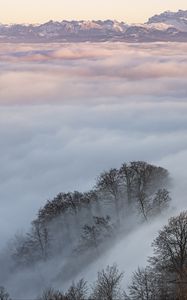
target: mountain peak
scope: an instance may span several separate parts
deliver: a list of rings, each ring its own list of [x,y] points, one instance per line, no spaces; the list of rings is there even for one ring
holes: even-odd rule
[[[88,41],[93,42],[116,41],[125,42],[144,42],[167,41],[178,41],[187,42],[187,10],[179,10],[176,12],[166,11],[160,14],[155,15],[149,19],[147,23],[141,24],[135,24],[129,25],[124,22],[120,22],[116,20],[86,20],[79,21],[75,20],[69,21],[66,20],[60,21],[49,20],[48,22],[41,24],[20,24],[0,25],[0,42],[76,42],[84,42]]]
[[[176,12],[166,11],[158,15],[156,15],[150,18],[149,19],[147,23],[147,24],[156,23],[164,23],[170,25],[171,25],[178,30],[183,32],[187,32],[187,10],[179,10]]]

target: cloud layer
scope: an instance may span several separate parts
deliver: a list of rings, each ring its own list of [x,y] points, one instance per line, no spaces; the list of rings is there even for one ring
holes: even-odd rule
[[[174,205],[179,209],[186,209],[185,196],[187,173],[185,165],[187,158],[187,58],[186,54],[187,44],[176,44],[162,43],[133,45],[105,43],[101,44],[72,44],[18,45],[2,44],[0,52],[0,131],[1,142],[0,153],[0,228],[1,246],[19,230],[27,230],[31,221],[39,208],[48,199],[53,197],[60,191],[78,190],[85,191],[94,185],[95,179],[102,170],[120,166],[123,161],[143,160],[161,165],[169,169],[175,181],[175,187],[172,192],[174,197]],[[159,227],[154,224],[150,231],[150,236]],[[144,260],[147,255],[150,246],[146,246]],[[114,249],[114,254],[119,251],[120,247]],[[136,265],[142,259],[137,257]],[[129,242],[133,244],[132,236]]]
[[[165,44],[161,43],[136,45],[137,44],[129,45],[118,43],[115,44],[105,43],[103,44],[76,44],[53,45],[49,44],[41,45],[22,45],[14,46],[5,44],[1,47],[0,54],[1,71],[0,72],[0,104],[8,105],[17,104],[54,104],[87,103],[96,102],[101,104],[101,97],[103,102],[111,100],[113,102],[116,97],[124,103],[124,101],[128,102],[130,97],[140,101],[142,97],[148,97],[148,101],[153,100],[153,96],[157,96],[159,100],[164,97],[169,97],[169,102],[177,96],[181,102],[185,96],[187,91],[186,82],[187,71],[186,44]]]

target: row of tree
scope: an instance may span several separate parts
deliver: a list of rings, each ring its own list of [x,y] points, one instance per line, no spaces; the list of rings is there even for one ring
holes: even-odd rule
[[[169,184],[170,179],[168,171],[166,169],[149,164],[141,161],[133,162],[129,164],[124,163],[120,169],[112,169],[107,172],[103,172],[99,177],[97,181],[96,188],[102,192],[104,196],[114,202],[115,206],[116,216],[119,224],[122,216],[123,217],[127,210],[132,210],[136,208],[141,216],[146,220],[147,220],[149,216],[156,214],[158,209],[162,211],[163,206],[167,205],[169,199],[167,191],[165,189]]]
[[[120,286],[120,284],[124,274],[119,271],[116,265],[111,266],[107,266],[105,270],[104,269],[98,273],[97,279],[95,283],[89,289],[87,282],[83,279],[82,279],[76,283],[73,283],[66,293],[60,292],[55,290],[51,288],[45,290],[39,300],[102,300],[125,300],[127,296]]]
[[[88,287],[87,282],[83,279],[71,285],[67,292],[56,291],[51,288],[50,289],[46,289],[40,297],[40,300],[113,300],[186,300],[187,298],[187,211],[186,211],[175,217],[170,218],[167,225],[164,226],[159,232],[152,244],[154,255],[148,259],[149,265],[144,268],[139,268],[133,274],[131,282],[127,291],[125,292],[121,285],[124,274],[119,271],[116,265],[106,267],[106,269],[99,272],[95,283],[91,287]],[[2,286],[0,289],[0,300],[11,300],[8,294]]]
[[[44,293],[40,300],[84,300],[88,299],[93,300],[155,300],[187,300],[187,210],[176,217],[170,218],[167,225],[166,225],[159,231],[158,235],[152,244],[154,255],[148,259],[149,265],[145,268],[139,268],[134,273],[127,293],[121,288],[120,284],[124,274],[119,271],[116,265],[107,268],[98,273],[98,277],[96,282],[91,288],[91,292],[89,296],[86,282],[82,279],[78,283],[71,286],[67,293],[64,294],[59,292],[59,297],[53,297],[53,291],[50,297],[46,297],[46,293]]]

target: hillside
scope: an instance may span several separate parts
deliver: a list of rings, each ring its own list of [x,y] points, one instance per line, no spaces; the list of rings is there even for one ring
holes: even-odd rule
[[[1,259],[0,263],[4,272],[0,274],[0,281],[6,286],[9,284],[15,288],[15,273],[18,279],[22,278],[26,286],[33,280],[38,280],[42,271],[43,275],[43,281],[32,285],[25,290],[25,286],[21,287],[18,283],[18,290],[14,293],[19,296],[24,296],[26,292],[28,297],[35,296],[39,291],[45,287],[48,281],[60,287],[63,281],[63,287],[67,286],[70,282],[80,276],[88,267],[93,268],[91,265],[108,253],[119,241],[138,228],[139,226],[151,224],[152,220],[161,215],[169,208],[171,199],[167,189],[170,185],[170,177],[167,170],[141,161],[136,161],[129,164],[125,163],[118,169],[111,169],[100,174],[93,190],[83,193],[78,192],[60,193],[52,200],[48,200],[44,206],[39,210],[35,220],[32,221],[30,230],[24,234],[16,234],[5,253],[1,255]],[[46,270],[51,272],[46,274]]]

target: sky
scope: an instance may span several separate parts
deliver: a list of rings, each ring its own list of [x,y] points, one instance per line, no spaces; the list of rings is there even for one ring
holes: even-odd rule
[[[187,10],[187,5],[186,0],[144,0],[133,0],[129,1],[125,0],[52,0],[54,1],[48,0],[1,0],[0,21],[2,23],[41,23],[52,19],[55,20],[61,20],[65,19],[68,20],[76,19],[80,20],[82,19],[86,20],[107,19],[114,19],[131,23],[144,22],[152,15],[168,10],[176,11],[179,9]]]

